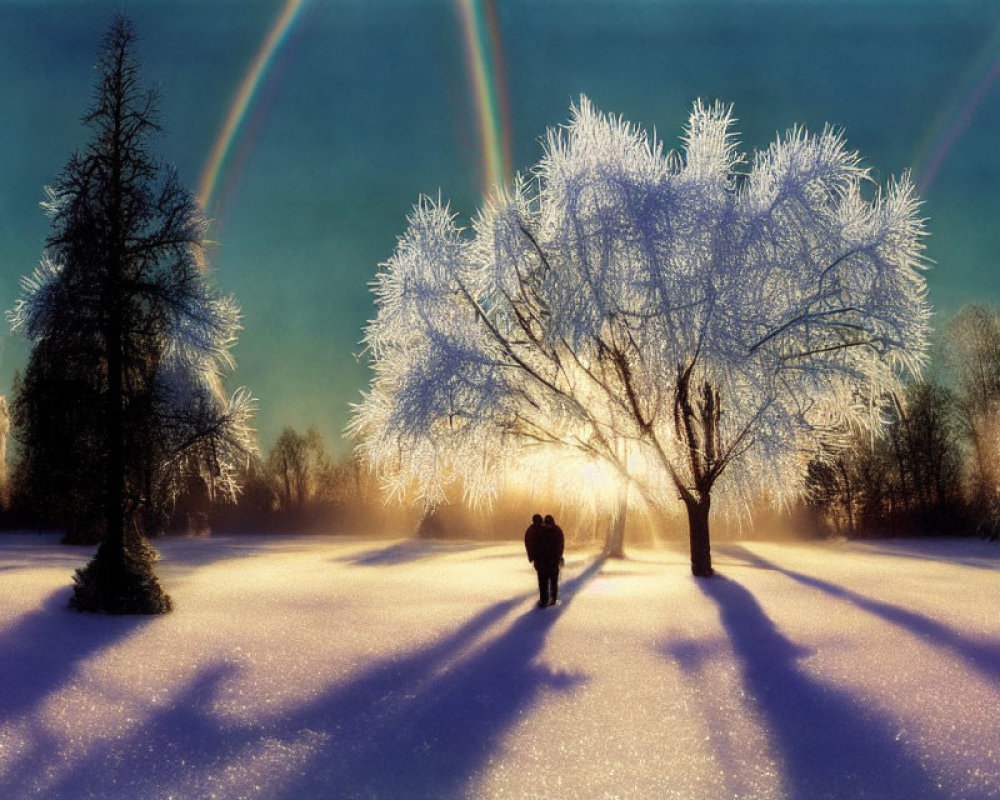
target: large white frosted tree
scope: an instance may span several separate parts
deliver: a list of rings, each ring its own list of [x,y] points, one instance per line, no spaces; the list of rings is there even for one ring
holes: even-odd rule
[[[414,491],[428,506],[442,501],[446,484],[459,478],[468,496],[488,498],[500,482],[557,459],[561,470],[603,470],[656,506],[668,507],[680,498],[688,513],[693,573],[710,576],[709,509],[717,496],[738,503],[763,496],[780,503],[799,491],[806,462],[829,449],[843,430],[878,426],[880,399],[923,365],[928,323],[918,202],[908,176],[879,189],[839,133],[828,128],[817,136],[797,127],[749,158],[738,150],[730,108],[695,103],[678,152],[667,152],[643,130],[618,117],[602,115],[584,97],[565,128],[550,130],[542,159],[529,176],[488,198],[468,233],[459,228],[447,206],[424,199],[416,206],[395,253],[376,277],[377,315],[364,334],[375,375],[349,426],[369,464],[395,489]],[[591,491],[583,480],[565,484]]]

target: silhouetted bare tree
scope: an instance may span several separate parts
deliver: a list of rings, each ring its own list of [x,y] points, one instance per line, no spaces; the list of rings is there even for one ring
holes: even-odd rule
[[[267,465],[278,501],[278,509],[286,513],[296,515],[301,513],[308,502],[315,499],[322,493],[331,491],[332,466],[320,433],[316,427],[311,427],[302,435],[289,426],[284,429],[268,455]]]
[[[868,434],[856,433],[847,447],[839,449],[830,459],[812,461],[808,470],[809,502],[835,533],[849,536],[906,533],[962,533],[965,516],[961,509],[959,480],[961,457],[960,444],[953,397],[947,389],[932,383],[920,382],[909,385],[904,393],[887,399],[885,411],[887,424],[881,436],[874,439]]]
[[[973,304],[962,309],[945,329],[945,352],[947,366],[954,381],[958,412],[971,449],[971,496],[984,525],[994,537],[1000,530],[1000,310]]]

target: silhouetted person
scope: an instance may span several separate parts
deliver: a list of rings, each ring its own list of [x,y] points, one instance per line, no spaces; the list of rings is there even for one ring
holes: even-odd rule
[[[551,515],[546,515],[544,522],[538,529],[538,533],[532,536],[534,546],[529,552],[529,558],[534,564],[538,577],[540,597],[539,606],[543,607],[556,604],[558,596],[558,585],[559,569],[563,562],[564,534]]]
[[[535,563],[538,547],[538,542],[543,524],[542,515],[535,513],[532,518],[532,523],[525,532],[524,541],[528,560],[533,564]]]

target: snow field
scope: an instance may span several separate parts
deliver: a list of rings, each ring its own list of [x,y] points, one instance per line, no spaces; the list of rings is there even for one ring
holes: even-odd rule
[[[176,605],[174,613],[157,618],[105,618],[67,611],[69,576],[90,551],[57,547],[52,537],[0,536],[0,798],[304,798],[1000,798],[1000,682],[999,547],[976,540],[835,544],[728,543],[714,549],[720,579],[694,580],[682,550],[635,552],[627,561],[603,561],[590,553],[569,554],[559,607],[536,610],[534,575],[519,546],[323,538],[221,537],[162,541],[159,572]]]

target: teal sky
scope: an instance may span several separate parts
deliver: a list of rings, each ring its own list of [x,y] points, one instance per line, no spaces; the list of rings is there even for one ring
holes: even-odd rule
[[[881,180],[912,166],[924,178],[936,152],[941,164],[925,193],[929,254],[937,263],[928,276],[932,302],[944,318],[969,301],[1000,303],[1000,81],[991,83],[1000,60],[1000,3],[951,0],[936,2],[783,0],[617,0],[496,0],[511,113],[514,167],[526,168],[537,160],[545,127],[566,121],[569,103],[584,92],[601,108],[655,129],[673,147],[695,97],[734,102],[745,148],[761,147],[796,121],[818,131],[826,121],[837,124]],[[212,258],[218,283],[242,302],[245,318],[232,385],[247,384],[261,401],[258,422],[263,446],[269,445],[283,426],[317,424],[336,451],[347,449],[339,434],[368,376],[356,357],[363,324],[374,312],[367,284],[393,249],[410,207],[421,193],[443,194],[466,219],[476,209],[481,171],[475,111],[456,4],[441,0],[309,0],[262,85],[236,147],[242,167],[228,174]],[[42,190],[86,137],[79,121],[89,99],[95,48],[114,11],[125,10],[138,24],[147,81],[161,88],[164,134],[157,149],[194,189],[236,89],[281,5],[280,0],[135,0],[126,2],[0,0],[0,307],[11,308],[19,292],[18,278],[35,268],[48,227],[38,207]],[[25,342],[2,334],[0,391],[7,391],[26,354]]]

